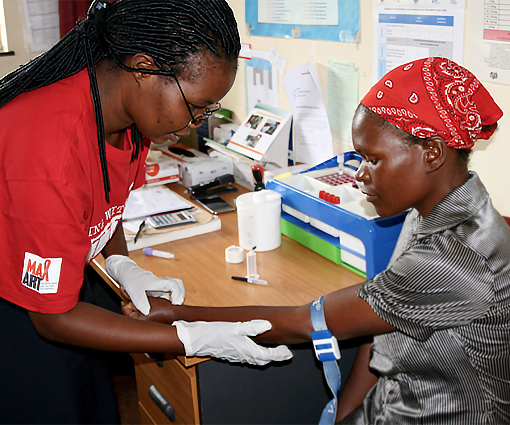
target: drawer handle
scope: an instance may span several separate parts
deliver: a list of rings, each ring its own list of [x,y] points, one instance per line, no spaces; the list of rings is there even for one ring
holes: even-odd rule
[[[149,395],[151,398],[161,410],[168,418],[173,423],[176,419],[176,414],[173,408],[162,395],[156,387],[157,386],[153,385],[148,390]]]

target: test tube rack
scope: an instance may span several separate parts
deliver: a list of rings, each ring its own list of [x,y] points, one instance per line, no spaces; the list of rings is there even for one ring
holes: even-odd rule
[[[372,205],[367,202],[364,195],[357,186],[354,175],[362,159],[356,152],[346,152],[298,174],[267,182],[266,187],[282,195],[282,233],[338,264],[350,269],[366,278],[371,278],[386,268],[393,251],[407,212],[391,217],[379,217]],[[319,194],[323,189],[340,197],[340,204],[333,204],[324,199],[320,199]]]

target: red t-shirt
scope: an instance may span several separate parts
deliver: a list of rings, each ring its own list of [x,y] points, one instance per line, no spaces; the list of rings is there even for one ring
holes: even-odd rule
[[[136,160],[131,161],[132,147],[129,130],[126,134],[125,150],[120,150],[106,143],[106,152],[111,189],[110,202],[106,202],[99,156],[96,125],[87,71],[83,70],[77,74],[46,87],[20,95],[0,109],[0,228],[2,232],[0,239],[0,262],[2,271],[0,281],[0,297],[29,310],[44,313],[62,313],[76,306],[84,275],[84,267],[99,254],[111,237],[120,221],[129,191],[142,185],[145,178],[145,158],[148,152],[148,140]]]

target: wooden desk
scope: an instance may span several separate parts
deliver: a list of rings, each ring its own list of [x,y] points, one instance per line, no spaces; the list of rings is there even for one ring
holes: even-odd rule
[[[167,359],[159,366],[149,357],[139,354],[134,355],[142,423],[317,423],[321,412],[330,395],[324,384],[321,367],[315,359],[310,344],[300,347],[292,347],[294,359],[284,364],[271,364],[262,368],[232,364],[216,360],[205,361],[183,358]],[[130,257],[141,267],[161,276],[169,276],[183,279],[186,291],[185,304],[210,306],[267,305],[289,306],[305,304],[322,295],[363,281],[361,277],[282,235],[282,245],[273,251],[257,253],[257,271],[261,278],[269,281],[267,286],[249,284],[232,280],[231,276],[245,276],[247,263],[232,264],[225,262],[225,248],[239,244],[236,212],[221,214],[222,229],[218,231],[160,245],[156,248],[174,253],[176,257],[171,260],[146,256],[139,250],[130,252]],[[148,395],[149,388],[154,384],[175,410],[176,420],[171,422]],[[98,257],[91,265],[108,283],[109,278],[105,271],[103,257]],[[342,349],[344,369],[350,369],[351,355],[345,355],[350,351]],[[173,183],[170,188],[188,199],[185,188]],[[247,191],[239,186],[239,192],[221,196],[228,201]]]

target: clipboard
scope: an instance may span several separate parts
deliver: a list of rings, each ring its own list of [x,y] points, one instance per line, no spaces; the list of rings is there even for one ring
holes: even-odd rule
[[[140,220],[130,220],[129,222],[123,221],[124,232],[126,240],[128,251],[138,250],[156,245],[207,233],[221,229],[221,222],[220,218],[191,203],[181,196],[165,187],[165,189],[169,191],[182,203],[186,205],[195,218],[197,222],[159,229],[149,227],[143,230],[136,242],[134,241]]]

